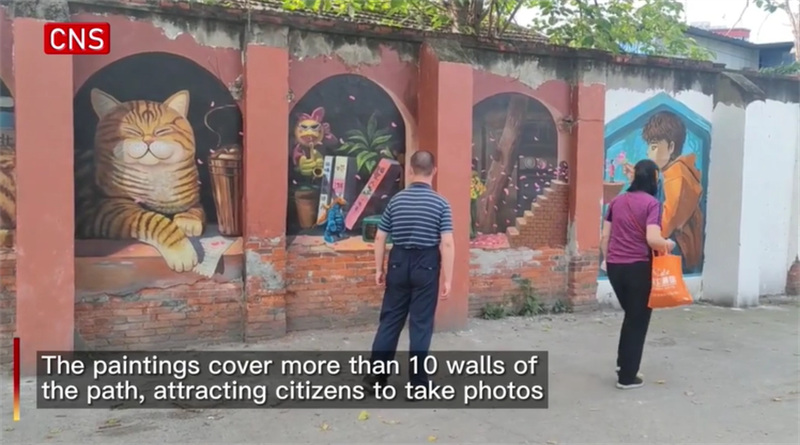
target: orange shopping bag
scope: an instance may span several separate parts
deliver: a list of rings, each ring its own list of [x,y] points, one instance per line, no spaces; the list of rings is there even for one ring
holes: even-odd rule
[[[692,304],[693,299],[685,284],[682,274],[682,260],[680,256],[668,254],[654,254],[652,269],[652,288],[650,293],[648,306],[653,309],[665,308],[669,308]]]

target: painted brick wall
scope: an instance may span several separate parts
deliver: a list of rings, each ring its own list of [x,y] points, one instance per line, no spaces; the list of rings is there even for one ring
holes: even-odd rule
[[[16,328],[16,259],[14,251],[8,251],[4,252],[0,252],[0,365],[10,364],[13,358],[12,349],[13,339]]]
[[[516,226],[508,228],[507,233],[511,247],[527,247],[531,248],[552,247],[565,247],[567,240],[567,235],[569,200],[569,186],[566,182],[554,181],[532,205],[531,210],[525,211],[524,216],[517,218]]]
[[[218,283],[212,280],[205,280],[189,285],[182,285],[164,289],[145,289],[125,295],[108,295],[76,296],[75,317],[76,329],[88,348],[100,350],[115,350],[160,349],[186,346],[200,342],[233,341],[243,341],[242,282]]]
[[[499,249],[493,250],[471,249],[469,310],[471,316],[478,316],[488,303],[501,304],[506,302],[508,297],[518,291],[518,286],[514,281],[514,277],[528,278],[541,301],[550,306],[558,300],[566,297],[567,281],[567,260],[564,249],[550,248],[536,251],[525,247],[515,249]]]

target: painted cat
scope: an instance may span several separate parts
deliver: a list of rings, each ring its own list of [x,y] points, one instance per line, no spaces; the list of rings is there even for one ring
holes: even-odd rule
[[[15,171],[15,151],[7,147],[0,147],[0,247],[10,244],[12,235],[8,232],[15,228],[16,218],[16,194]]]
[[[156,247],[172,271],[183,272],[191,270],[198,263],[198,256],[188,237],[202,235],[206,216],[200,203],[199,174],[195,159],[195,142],[193,130],[187,118],[190,97],[188,91],[179,91],[161,103],[147,100],[135,100],[122,103],[103,91],[94,88],[91,92],[91,104],[99,120],[96,131],[93,151],[76,151],[76,234],[77,238],[135,239]]]

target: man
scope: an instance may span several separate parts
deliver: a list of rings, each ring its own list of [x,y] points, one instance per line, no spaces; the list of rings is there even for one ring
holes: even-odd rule
[[[416,373],[410,368],[410,382],[412,386],[428,386],[428,377],[422,366],[428,353],[433,333],[434,317],[439,295],[440,279],[440,268],[444,276],[442,298],[446,298],[450,293],[454,258],[454,250],[451,206],[447,201],[432,189],[432,179],[436,172],[433,155],[427,151],[418,151],[410,158],[411,176],[408,187],[394,196],[387,205],[378,227],[375,243],[376,284],[385,286],[379,326],[372,348],[372,362],[394,360],[401,331],[409,317],[410,354],[417,357],[418,368]],[[384,385],[389,377],[385,375],[367,375],[364,380],[370,388],[376,383]],[[384,257],[387,237],[390,233],[393,240],[393,246],[389,255],[388,270],[384,273]]]

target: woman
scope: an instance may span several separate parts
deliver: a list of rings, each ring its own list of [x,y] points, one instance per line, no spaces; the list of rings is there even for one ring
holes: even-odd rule
[[[624,319],[621,328],[617,359],[618,389],[631,389],[643,386],[642,376],[638,373],[652,310],[648,306],[652,274],[652,251],[667,252],[674,250],[675,242],[661,237],[660,216],[660,203],[655,197],[658,190],[658,166],[649,159],[638,162],[634,168],[634,177],[626,193],[617,197],[609,204],[601,240],[601,251],[605,260],[602,266],[607,272],[608,278],[624,312]]]

